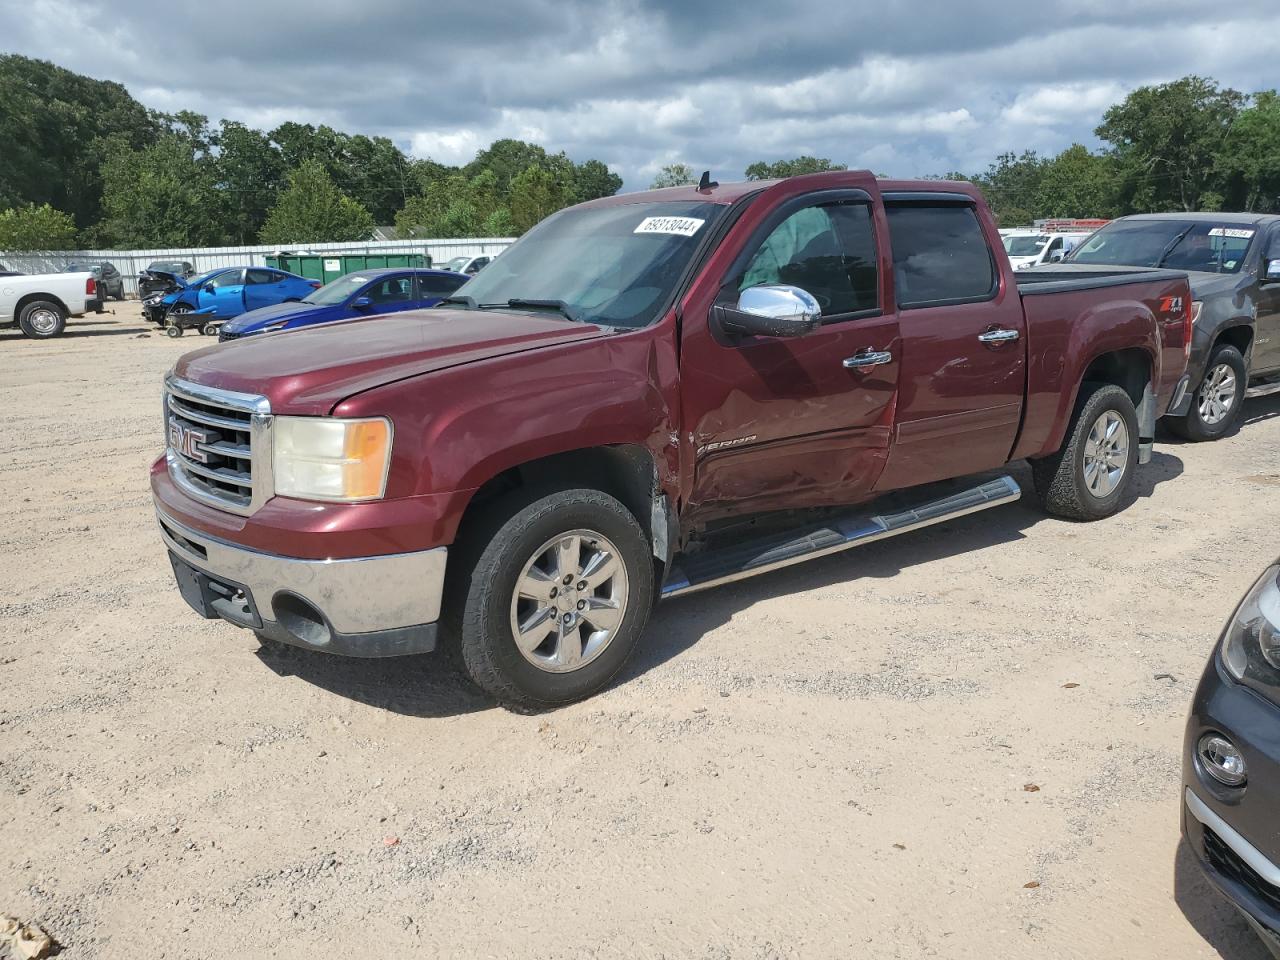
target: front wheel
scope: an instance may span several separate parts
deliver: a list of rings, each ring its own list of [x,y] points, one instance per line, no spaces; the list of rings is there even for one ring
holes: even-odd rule
[[[1231,430],[1241,416],[1248,377],[1244,358],[1235,346],[1221,343],[1212,353],[1206,366],[1204,376],[1193,397],[1191,406],[1186,416],[1168,419],[1173,431],[1185,439],[1197,442],[1219,439]]]
[[[602,690],[617,674],[633,651],[645,627],[653,601],[654,567],[648,540],[633,515],[616,499],[596,489],[568,489],[536,495],[513,496],[494,511],[495,521],[470,533],[458,557],[463,574],[458,578],[459,608],[451,619],[464,669],[474,682],[501,703],[524,708],[546,708],[579,700]]]
[[[1136,471],[1139,441],[1136,411],[1131,397],[1119,386],[1084,384],[1069,431],[1061,450],[1051,456],[1032,461],[1033,482],[1038,496],[1047,512],[1063,518],[1086,521],[1101,519],[1115,513],[1123,503]]]

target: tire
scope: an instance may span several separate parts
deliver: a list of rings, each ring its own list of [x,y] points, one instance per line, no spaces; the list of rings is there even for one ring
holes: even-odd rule
[[[468,532],[461,543],[449,595],[458,599],[446,613],[446,622],[464,671],[478,686],[502,704],[523,709],[546,709],[586,698],[606,687],[623,667],[642,635],[653,603],[654,567],[649,542],[633,515],[615,498],[595,489],[522,491],[496,503],[490,521]],[[516,641],[520,624],[528,625],[524,650]],[[516,588],[518,582],[533,586],[538,597]],[[562,582],[563,570],[570,570],[571,583]],[[615,558],[612,565],[600,558],[609,553]],[[595,616],[578,612],[595,609]]]
[[[183,336],[183,328],[172,324],[165,327],[165,332],[168,337],[173,338],[178,338]]]
[[[1211,441],[1223,437],[1235,427],[1241,417],[1248,376],[1244,358],[1235,346],[1221,343],[1212,351],[1200,383],[1193,389],[1190,409],[1184,417],[1168,418],[1169,427],[1180,437],[1193,442]]]
[[[1082,521],[1098,520],[1114,514],[1123,504],[1136,474],[1139,440],[1136,411],[1129,395],[1120,387],[1108,384],[1083,384],[1064,445],[1057,453],[1031,462],[1035,489],[1044,509],[1053,516]],[[1107,459],[1100,461],[1095,454],[1097,437],[1105,434],[1106,442],[1101,450]]]
[[[211,323],[206,323],[201,329],[201,333],[206,336],[217,336],[219,331],[219,325]]]
[[[67,314],[58,302],[37,300],[26,305],[20,313],[19,325],[24,335],[31,339],[42,340],[51,339],[63,333],[66,326]]]

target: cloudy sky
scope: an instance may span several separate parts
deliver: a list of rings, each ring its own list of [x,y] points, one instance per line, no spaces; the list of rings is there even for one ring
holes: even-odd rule
[[[814,154],[900,177],[981,168],[1005,150],[1055,151],[1075,141],[1088,143],[1104,109],[1136,86],[1198,72],[1245,91],[1280,87],[1280,38],[1275,0],[1065,0],[881,0],[877,3],[656,0],[484,0],[446,3],[405,0],[231,0],[197,5],[171,0],[0,0],[0,50],[43,58],[91,75],[121,82],[146,105],[163,110],[191,109],[265,128],[290,119],[391,137],[414,155],[459,164],[498,136],[531,140],[580,160],[595,156],[623,174],[627,189],[644,188],[661,165],[678,160],[734,180],[751,161]]]

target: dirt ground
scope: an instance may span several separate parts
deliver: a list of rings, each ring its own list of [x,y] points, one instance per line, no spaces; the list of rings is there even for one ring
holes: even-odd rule
[[[0,332],[0,583],[0,911],[42,923],[72,958],[395,956],[729,958],[1263,958],[1261,947],[1178,846],[1181,729],[1194,686],[1225,616],[1260,569],[1280,552],[1280,398],[1249,401],[1240,433],[1214,445],[1161,444],[1134,503],[1112,520],[1084,526],[1046,518],[1028,501],[662,606],[639,655],[614,687],[591,701],[538,717],[497,709],[434,658],[367,662],[261,651],[251,633],[195,617],[179,598],[153,523],[146,469],[161,445],[160,380],[177,355],[210,341],[149,334],[129,303],[46,344]]]

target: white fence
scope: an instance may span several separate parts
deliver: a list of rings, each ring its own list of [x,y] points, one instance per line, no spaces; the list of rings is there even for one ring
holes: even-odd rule
[[[279,252],[336,253],[358,254],[421,253],[431,257],[434,265],[439,266],[456,256],[496,255],[512,243],[513,238],[469,238],[465,239],[374,241],[362,243],[321,243],[294,247],[256,246],[213,248],[182,248],[139,250],[92,250],[7,253],[0,251],[0,270],[7,269],[31,274],[61,272],[68,263],[110,261],[124,277],[126,296],[137,296],[137,273],[156,260],[186,261],[191,263],[198,274],[218,268],[245,265],[265,265],[266,256]]]

